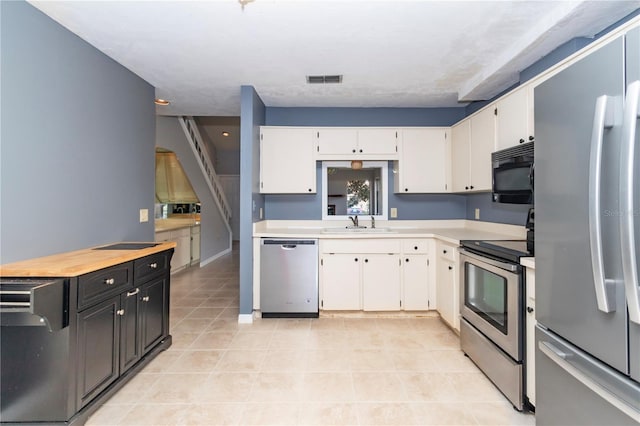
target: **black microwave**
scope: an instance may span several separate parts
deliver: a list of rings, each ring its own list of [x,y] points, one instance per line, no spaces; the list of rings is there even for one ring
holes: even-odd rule
[[[533,204],[534,182],[534,142],[528,142],[492,153],[491,157],[492,161],[492,198],[494,202],[514,204]]]

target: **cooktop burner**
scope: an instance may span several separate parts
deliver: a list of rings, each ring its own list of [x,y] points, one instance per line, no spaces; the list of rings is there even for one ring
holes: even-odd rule
[[[461,246],[471,251],[481,254],[489,255],[501,259],[507,260],[518,264],[521,257],[530,257],[534,255],[527,247],[527,240],[461,240]]]

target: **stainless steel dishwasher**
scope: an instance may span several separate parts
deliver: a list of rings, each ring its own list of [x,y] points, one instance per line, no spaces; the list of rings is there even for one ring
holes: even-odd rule
[[[261,243],[260,260],[260,306],[263,317],[318,317],[318,239],[278,239],[262,238]]]

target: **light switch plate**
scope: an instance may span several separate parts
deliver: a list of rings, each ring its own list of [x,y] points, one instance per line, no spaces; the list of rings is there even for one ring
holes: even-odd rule
[[[393,218],[397,218],[397,208],[391,208],[390,211],[390,217]]]
[[[475,208],[475,219],[478,220],[480,219],[480,210],[479,208]]]
[[[139,212],[139,222],[142,223],[148,222],[149,218],[148,217],[148,209],[140,209]]]

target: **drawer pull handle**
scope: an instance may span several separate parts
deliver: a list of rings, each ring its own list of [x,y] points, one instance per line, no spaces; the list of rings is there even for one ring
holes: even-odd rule
[[[149,267],[152,269],[156,269],[158,266],[156,262],[149,264]]]
[[[148,302],[149,300],[149,296],[144,296],[142,299],[143,302]]]
[[[454,268],[452,266],[448,266],[448,269],[451,270]]]
[[[139,293],[139,288],[136,288],[135,290],[131,292],[127,292],[126,296],[128,297],[133,296]]]
[[[124,316],[125,312],[125,310],[124,309],[120,309],[116,311],[116,314],[120,316]]]
[[[418,250],[418,246],[414,246],[414,250]]]
[[[115,284],[115,279],[113,278],[109,278],[104,280],[104,283],[108,285],[112,285]]]

